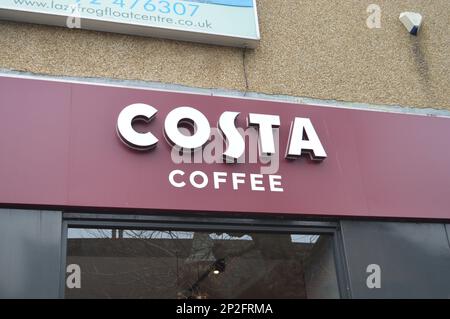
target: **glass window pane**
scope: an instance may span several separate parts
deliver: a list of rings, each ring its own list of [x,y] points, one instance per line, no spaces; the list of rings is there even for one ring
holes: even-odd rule
[[[244,298],[339,298],[334,259],[332,235],[252,233],[165,231],[158,230],[76,229],[70,228],[68,234],[67,265],[74,264],[78,265],[81,272],[81,288],[66,288],[66,298],[231,298],[235,299]]]

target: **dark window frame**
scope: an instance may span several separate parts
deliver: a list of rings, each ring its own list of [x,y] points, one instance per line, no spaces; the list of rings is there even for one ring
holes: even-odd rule
[[[321,220],[305,218],[298,216],[278,216],[270,215],[254,216],[234,214],[200,213],[165,213],[133,214],[129,213],[123,214],[107,213],[63,212],[63,219],[62,230],[63,238],[61,258],[61,274],[60,297],[64,299],[66,280],[67,237],[69,228],[93,228],[169,230],[178,231],[218,231],[239,232],[246,231],[250,232],[281,233],[322,234],[333,235],[333,251],[340,298],[345,299],[351,298],[348,272],[345,260],[343,244],[339,220]]]

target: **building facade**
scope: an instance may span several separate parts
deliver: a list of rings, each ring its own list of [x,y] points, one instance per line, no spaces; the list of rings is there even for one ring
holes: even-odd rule
[[[0,294],[2,298],[450,298],[450,288],[450,118],[449,2],[444,0],[352,1],[256,0],[260,38],[250,44],[201,34],[176,41],[177,33],[154,33],[126,27],[111,32],[81,16],[81,28],[56,25],[77,17],[60,15],[59,19],[42,21],[33,14],[17,14],[0,7]],[[417,36],[410,35],[398,18],[405,10],[420,13],[424,19]],[[202,1],[170,2],[174,10],[204,5]],[[231,1],[233,6],[251,6],[247,2]],[[38,6],[32,0],[20,6]],[[144,3],[150,11],[156,1]]]

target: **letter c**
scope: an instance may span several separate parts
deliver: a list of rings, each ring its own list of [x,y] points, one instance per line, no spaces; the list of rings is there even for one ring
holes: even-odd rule
[[[176,182],[174,178],[176,176],[174,175],[179,175],[183,176],[185,174],[183,171],[179,170],[173,170],[169,175],[169,181],[171,184],[173,186],[177,188],[183,188],[186,184],[184,181],[180,182]]]
[[[151,132],[144,133],[140,133],[135,130],[132,125],[135,120],[142,120],[148,123],[156,116],[157,110],[153,107],[146,104],[138,103],[136,104],[132,104],[124,108],[120,113],[118,117],[116,130],[119,137],[125,144],[131,148],[139,150],[148,150],[153,148],[158,144],[158,140]]]

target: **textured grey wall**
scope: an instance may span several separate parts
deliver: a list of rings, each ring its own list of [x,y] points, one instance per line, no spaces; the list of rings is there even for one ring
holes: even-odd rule
[[[0,298],[58,298],[60,287],[62,215],[60,212],[7,209],[0,209]]]
[[[450,0],[336,0],[257,0],[262,40],[258,49],[244,51],[238,48],[230,48],[108,33],[5,22],[0,22],[0,68],[56,75],[140,80],[179,84],[204,88],[218,88],[274,94],[280,94],[377,104],[393,104],[450,109],[450,35],[449,31],[450,15]],[[410,36],[398,19],[399,14],[405,10],[418,11],[424,15],[424,25],[418,37]],[[366,24],[368,4],[378,3],[382,10],[381,29],[369,29]]]

